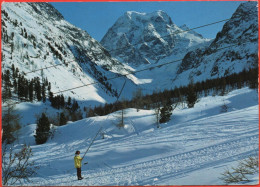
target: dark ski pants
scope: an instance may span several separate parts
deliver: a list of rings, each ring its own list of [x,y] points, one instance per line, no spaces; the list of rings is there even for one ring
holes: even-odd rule
[[[83,178],[81,176],[81,168],[76,168],[77,170],[77,175],[78,179],[79,179]]]

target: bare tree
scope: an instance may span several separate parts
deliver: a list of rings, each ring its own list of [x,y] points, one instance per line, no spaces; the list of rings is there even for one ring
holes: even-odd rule
[[[20,151],[16,152],[15,153],[14,146],[12,145],[5,144],[3,145],[2,154],[2,177],[3,185],[17,185],[18,183],[22,184],[22,181],[27,180],[25,181],[29,181],[29,177],[33,176],[38,168],[37,166],[36,168],[34,161],[29,160],[32,156],[32,150],[30,146],[24,145],[22,146]]]
[[[6,103],[6,106],[3,106],[2,111],[2,128],[3,132],[2,141],[8,143],[8,144],[12,143],[15,139],[14,134],[14,132],[20,129],[20,121],[19,123],[20,118],[21,118],[19,114],[16,113],[15,108],[15,104],[10,100],[9,99]]]
[[[140,109],[141,109],[143,105],[143,98],[142,100],[143,96],[142,90],[143,89],[139,88],[134,92],[133,93],[133,97],[132,97],[135,104],[135,107],[137,110],[138,113]]]
[[[224,113],[228,111],[228,107],[224,100],[223,101],[223,106],[222,104],[220,112],[223,113]]]
[[[160,124],[159,119],[160,121],[160,108],[159,103],[154,110],[155,112],[154,113],[156,117],[156,122],[157,128],[160,128]]]
[[[259,160],[258,156],[250,156],[250,157],[240,162],[239,163],[237,167],[232,167],[231,170],[227,169],[223,174],[222,172],[222,177],[219,178],[224,181],[227,184],[243,182],[250,182],[248,175],[253,175],[257,173],[259,173]]]

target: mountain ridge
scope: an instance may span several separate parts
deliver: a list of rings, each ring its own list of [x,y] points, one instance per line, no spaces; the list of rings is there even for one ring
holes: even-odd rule
[[[230,20],[225,23],[222,30],[218,33],[212,43],[207,47],[203,49],[199,49],[186,54],[179,69],[178,74],[180,74],[185,71],[190,71],[189,77],[196,77],[196,73],[201,80],[206,79],[202,77],[202,69],[204,69],[204,73],[209,75],[209,77],[221,77],[236,72],[240,72],[245,69],[247,70],[256,67],[258,63],[257,53],[258,49],[257,38],[258,40],[258,29],[257,14],[256,2],[247,2],[241,4],[232,16]],[[181,75],[179,79],[184,78]],[[224,50],[216,50],[222,48]],[[201,74],[198,75],[200,70]]]
[[[36,77],[48,77],[52,85],[52,89],[54,93],[81,86],[81,88],[62,93],[67,97],[70,96],[82,100],[96,101],[93,103],[101,103],[110,102],[115,99],[119,89],[117,85],[121,85],[124,80],[122,77],[117,80],[107,80],[108,78],[117,76],[123,74],[128,73],[131,69],[117,60],[112,58],[102,46],[86,32],[76,27],[64,20],[63,16],[49,3],[3,3],[2,10],[2,32],[4,40],[2,42],[3,55],[2,64],[2,70],[10,69],[12,64],[19,68],[21,72],[25,72],[26,78],[30,79]],[[127,83],[134,86],[134,84],[129,78]],[[85,86],[92,83],[99,83],[95,85]]]
[[[255,68],[258,62],[257,53],[258,48],[257,43],[258,34],[257,11],[257,2],[247,2],[241,4],[233,14],[231,18],[225,23],[221,31],[218,32],[215,39],[207,41],[200,45],[193,47],[189,46],[188,40],[175,40],[174,43],[175,47],[172,54],[177,54],[175,55],[158,55],[157,60],[151,61],[147,60],[147,63],[135,64],[131,66],[137,69],[147,68],[151,67],[150,72],[145,72],[136,76],[142,79],[151,79],[150,84],[146,84],[138,85],[144,90],[150,90],[152,93],[151,87],[161,90],[188,85],[190,81],[199,82],[204,81],[208,79],[220,77],[234,73],[238,73],[246,69]],[[111,55],[130,65],[129,59],[135,59],[135,56],[147,55],[141,50],[143,49],[151,50],[142,42],[136,43],[137,47],[131,46],[131,42],[127,42],[129,50],[127,52],[119,50],[115,52],[116,46],[111,42],[108,44],[103,44],[108,35],[113,31],[113,38],[107,38],[112,40],[123,41],[115,36],[117,36],[116,30],[119,30],[117,21],[109,30],[101,42],[104,46],[112,49]],[[180,35],[185,35],[187,31],[201,38],[201,35],[182,24],[182,29]],[[188,46],[188,50],[183,50],[183,48],[178,48],[175,46],[182,42]],[[164,49],[151,44],[149,48],[153,48],[159,51]],[[166,64],[169,62],[174,62],[161,68],[160,64]],[[127,34],[124,34],[125,41],[127,41]],[[157,68],[152,68],[155,63]],[[142,48],[136,49],[143,44]],[[155,37],[153,41],[157,41]],[[129,48],[133,48],[132,52]]]
[[[110,102],[116,98],[125,80],[127,84],[122,93],[126,98],[131,98],[136,88],[142,89],[145,93],[152,93],[156,90],[169,89],[188,84],[191,79],[196,82],[241,71],[255,65],[257,50],[256,44],[241,45],[233,52],[227,49],[220,53],[216,49],[231,46],[240,40],[255,42],[257,38],[256,10],[254,1],[241,5],[217,35],[214,40],[203,39],[201,35],[184,25],[178,27],[165,12],[159,10],[151,13],[139,13],[135,11],[129,11],[119,18],[119,23],[123,24],[123,28],[117,27],[119,33],[113,32],[113,25],[109,30],[113,35],[118,37],[107,38],[111,45],[111,50],[105,48],[86,32],[68,23],[55,8],[47,3],[24,3],[12,4],[4,3],[2,12],[3,32],[3,69],[10,68],[12,62],[19,67],[23,67],[22,71],[33,70],[61,64],[62,65],[44,70],[43,74],[51,78],[54,92],[81,87],[81,88],[69,91],[65,95],[88,101],[96,100],[100,103]],[[30,73],[27,77],[42,76],[42,71]],[[9,11],[13,17],[12,21],[5,16],[3,11]],[[135,35],[131,33],[141,28],[142,33],[147,35]],[[232,62],[227,66],[223,65],[224,57]],[[242,65],[238,68],[234,67],[237,61]],[[131,28],[124,26],[137,24],[140,24]],[[67,80],[70,76],[72,80],[67,83],[62,80]],[[175,62],[164,66],[159,65],[169,62]],[[232,31],[236,32],[241,35],[232,35]],[[24,17],[19,16],[15,11],[21,13]],[[118,54],[118,60],[112,56]],[[16,18],[20,23],[13,23]],[[245,64],[244,59],[251,61]],[[86,89],[87,85],[95,83]],[[156,29],[157,25],[164,25]],[[240,50],[245,51],[239,54]],[[13,29],[13,34],[9,31]],[[130,29],[130,33],[125,32]],[[165,33],[157,34],[161,31]],[[245,15],[246,11],[250,13]]]
[[[200,35],[198,38],[198,34],[194,35],[194,32],[189,31],[187,32],[183,30],[173,23],[172,19],[163,11],[159,10],[151,13],[141,13],[133,11],[129,11],[119,18],[118,19],[101,40],[101,44],[109,51],[111,51],[111,55],[124,63],[137,67],[146,64],[152,64],[157,63],[167,56],[174,56],[183,57],[184,53],[188,52],[188,48],[207,42],[209,39],[205,39]]]

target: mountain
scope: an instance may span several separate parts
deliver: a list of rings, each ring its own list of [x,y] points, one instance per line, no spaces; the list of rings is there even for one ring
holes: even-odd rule
[[[48,3],[3,3],[2,10],[2,70],[10,69],[12,65],[19,68],[21,72],[25,72],[25,76],[29,79],[36,77],[48,77],[54,93],[63,93],[65,97],[69,96],[90,103],[103,103],[115,101],[125,81],[127,82],[122,94],[126,98],[130,98],[137,87],[142,89],[144,93],[152,93],[156,91],[173,88],[177,86],[187,85],[191,79],[195,82],[227,75],[238,72],[256,66],[258,45],[257,46],[258,32],[257,13],[256,2],[249,2],[241,4],[213,41],[205,38],[196,32],[190,30],[185,24],[179,27],[173,23],[170,17],[164,11],[158,11],[151,13],[142,13],[131,11],[125,12],[109,30],[100,43],[91,37],[87,32],[80,29],[67,22],[59,12]],[[135,71],[137,69],[137,73],[115,79],[109,79]],[[168,62],[173,62],[163,66],[153,67]],[[138,71],[145,67],[146,71]],[[55,67],[43,69],[51,66]],[[41,69],[43,71],[34,71]],[[80,88],[70,90],[76,87]]]
[[[116,23],[112,26],[104,37],[101,42],[110,51],[111,55],[130,65],[138,70],[143,68],[142,64],[148,64],[144,67],[148,70],[134,74],[140,80],[146,80],[145,84],[137,84],[143,90],[150,93],[161,90],[187,85],[191,81],[196,82],[228,75],[240,72],[244,70],[256,67],[258,62],[258,46],[257,42],[258,38],[258,14],[256,2],[247,2],[240,5],[229,20],[225,24],[214,40],[208,40],[203,38],[203,36],[190,29],[185,25],[178,27],[174,24],[166,13],[159,11],[148,14],[146,13],[128,12],[123,16],[118,19]],[[182,33],[172,35],[170,34],[178,32]],[[169,65],[159,66],[165,63]],[[126,44],[128,48],[123,48]],[[146,46],[145,50],[142,46]]]
[[[179,27],[184,31],[188,31],[189,33],[194,35],[203,39],[203,36],[195,31],[190,29],[186,24],[183,25]]]
[[[78,28],[67,22],[59,12],[49,3],[3,3],[2,10],[2,71],[10,70],[13,65],[19,69],[20,73],[24,72],[25,78],[30,79],[36,77],[47,78],[52,87],[52,92],[64,94],[66,97],[70,96],[77,99],[87,101],[91,103],[102,103],[114,101],[125,79],[129,85],[134,86],[134,83],[128,79],[123,78],[119,78],[115,80],[108,80],[109,78],[128,73],[131,69],[117,60],[111,57],[109,53],[103,48],[101,44],[94,39],[85,31]],[[70,88],[81,87],[77,89]]]
[[[7,134],[14,125],[16,130],[12,134],[17,139],[10,145],[3,144],[2,157],[2,176],[7,186],[19,185],[24,186],[137,186],[178,185],[223,185],[227,183],[221,178],[230,171],[243,167],[244,159],[250,159],[255,162],[252,175],[242,173],[241,182],[232,184],[255,185],[259,183],[258,165],[259,137],[259,115],[258,90],[246,87],[234,90],[224,94],[216,95],[207,90],[199,94],[199,98],[193,108],[189,108],[181,92],[186,88],[179,89],[178,93],[165,92],[161,96],[175,102],[169,122],[158,125],[158,114],[153,107],[160,105],[159,97],[147,99],[137,99],[138,102],[146,102],[151,103],[155,106],[147,106],[141,109],[129,108],[119,111],[120,105],[127,102],[117,103],[109,110],[110,105],[105,105],[103,114],[88,116],[80,120],[71,120],[61,125],[62,109],[51,107],[49,101],[33,103],[23,102],[16,105],[15,111],[10,107],[5,107],[7,103],[2,106],[3,124],[2,134]],[[233,66],[228,73],[240,71],[240,67],[253,67],[257,65],[257,20],[256,3],[246,3],[242,4],[212,42],[195,45],[187,49],[184,59],[176,61],[173,57],[161,55],[163,61],[153,62],[159,65],[168,61],[167,65],[154,67],[146,64],[145,72],[139,68],[132,76],[120,77],[125,73],[136,70],[111,57],[108,51],[104,48],[86,32],[66,22],[61,14],[48,3],[2,3],[2,70],[14,72],[13,66],[19,69],[20,75],[30,79],[38,76],[42,82],[46,77],[51,83],[53,92],[60,93],[92,104],[112,102],[121,91],[122,85],[126,86],[122,97],[129,95],[138,86],[146,92],[153,92],[159,89],[169,89],[177,84],[184,85],[192,78],[197,81],[203,78],[209,78],[222,75],[222,67],[228,69],[227,61]],[[49,132],[45,131],[41,132],[51,135],[44,144],[36,144],[35,140],[38,118],[41,112],[47,113],[51,128]],[[83,180],[77,181],[73,160],[75,150],[80,150],[84,158],[82,166]],[[183,35],[201,38],[198,33],[190,31]],[[2,79],[4,88],[9,85],[10,81]],[[69,115],[78,108],[73,103]],[[21,116],[21,128],[16,126]],[[136,96],[140,98],[141,93],[136,92]],[[116,112],[105,114],[112,109]],[[212,65],[216,64],[216,68],[212,71]],[[109,79],[118,75],[119,79]],[[193,74],[200,70],[202,74]],[[181,28],[190,30],[185,25]],[[69,90],[76,87],[81,87],[77,89]],[[71,104],[65,107],[70,109]]]
[[[200,34],[193,31],[185,32],[190,29],[187,26],[179,27],[173,23],[170,17],[164,11],[158,11],[150,13],[141,13],[133,11],[128,11],[116,21],[114,25],[110,28],[101,41],[101,43],[110,53],[114,57],[122,62],[134,67],[137,67],[144,64],[152,64],[157,63],[166,57],[176,58],[181,58],[189,51],[201,44],[206,44],[211,40],[203,38]]]
[[[225,76],[233,73],[237,73],[247,69],[253,68],[258,66],[258,17],[257,2],[247,2],[241,4],[237,9],[230,19],[230,20],[225,23],[221,31],[217,35],[211,44],[207,47],[203,49],[198,49],[190,52],[186,54],[179,68],[176,76],[176,80],[181,81],[183,78],[188,76],[190,79],[201,80]]]

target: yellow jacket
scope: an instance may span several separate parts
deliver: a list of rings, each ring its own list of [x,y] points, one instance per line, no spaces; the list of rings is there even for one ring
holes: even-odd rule
[[[75,155],[74,160],[75,169],[76,168],[81,168],[82,164],[81,163],[82,159],[79,155]]]

